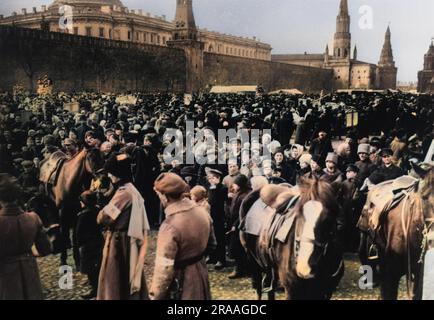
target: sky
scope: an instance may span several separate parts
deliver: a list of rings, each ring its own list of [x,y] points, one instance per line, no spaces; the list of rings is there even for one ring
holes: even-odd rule
[[[327,43],[331,48],[340,0],[193,0],[196,22],[199,27],[219,32],[242,36],[256,37],[272,46],[274,53],[323,53]],[[392,47],[398,71],[398,81],[417,82],[417,72],[423,68],[423,56],[428,50],[431,39],[434,35],[434,0],[348,0],[351,20],[352,46],[357,45],[359,60],[374,63],[378,63],[384,39],[384,35],[389,22],[392,34]],[[171,21],[175,16],[176,0],[121,0],[130,9],[141,9],[154,15],[166,15]],[[14,11],[20,12],[23,7],[30,11],[32,7],[51,4],[52,0],[0,0],[0,14],[9,15]]]

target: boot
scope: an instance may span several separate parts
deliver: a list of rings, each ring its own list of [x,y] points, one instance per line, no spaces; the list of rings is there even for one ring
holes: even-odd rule
[[[246,276],[242,273],[236,270],[235,270],[230,274],[229,274],[228,278],[232,280],[237,279],[239,279],[244,277]]]
[[[218,271],[219,271],[225,268],[226,266],[226,264],[220,261],[219,261],[215,264],[214,269]]]

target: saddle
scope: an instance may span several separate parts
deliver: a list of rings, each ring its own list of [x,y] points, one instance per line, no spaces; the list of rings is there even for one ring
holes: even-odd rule
[[[371,215],[369,218],[370,227],[375,231],[378,227],[383,215],[398,205],[404,199],[406,195],[417,187],[419,180],[410,176],[403,176],[394,180],[384,182],[375,186],[370,195],[367,202],[367,208],[375,207],[374,208]]]
[[[262,268],[267,269],[272,261],[277,261],[278,258],[274,250],[275,243],[278,241],[285,243],[295,220],[295,215],[294,208],[300,196],[293,196],[288,202],[283,214],[278,213],[272,214],[264,224],[263,231],[260,237],[258,253],[259,263]]]
[[[62,151],[58,150],[51,154],[48,158],[43,161],[40,172],[39,180],[45,184],[50,184],[54,186],[57,182],[58,174],[60,171],[60,169],[66,159],[66,155]]]
[[[274,215],[275,210],[265,204],[262,199],[258,199],[252,206],[248,212],[244,220],[244,228],[243,228],[245,232],[252,235],[259,236],[267,219],[270,215]]]

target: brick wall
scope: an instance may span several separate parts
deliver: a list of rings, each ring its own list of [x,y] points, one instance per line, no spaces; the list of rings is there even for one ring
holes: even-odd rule
[[[87,37],[29,29],[0,26],[0,91],[11,90],[15,84],[20,84],[34,92],[37,86],[37,79],[46,74],[54,81],[54,91],[72,91],[93,90],[105,92],[144,91],[183,91],[185,87],[185,59],[184,52],[178,49],[159,46]]]
[[[291,88],[296,88],[304,92],[319,92],[323,90],[327,91],[331,89],[333,74],[331,70],[322,69],[296,65],[291,65],[283,63],[273,62],[226,56],[209,53],[204,53],[204,82],[208,85],[256,85],[260,84],[267,90],[273,90]]]

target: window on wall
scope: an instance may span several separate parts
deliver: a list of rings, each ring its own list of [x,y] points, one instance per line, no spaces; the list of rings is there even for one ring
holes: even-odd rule
[[[120,31],[119,30],[115,30],[114,33],[115,40],[120,40]]]
[[[166,37],[163,37],[162,39],[163,41],[164,46],[165,45],[167,41],[166,42]]]
[[[92,27],[86,27],[86,36],[91,37],[92,35]]]
[[[112,39],[113,35],[112,37],[112,29],[109,29],[109,39]]]
[[[139,41],[139,36],[140,36],[139,32],[136,32],[136,41]]]
[[[128,31],[128,40],[131,40],[131,31]]]
[[[104,28],[99,28],[99,37],[104,37]]]
[[[78,30],[79,32],[78,27],[74,27],[74,30],[73,31],[75,35],[78,35]]]
[[[157,39],[157,44],[160,44],[161,40],[160,42],[161,38],[158,34]]]

